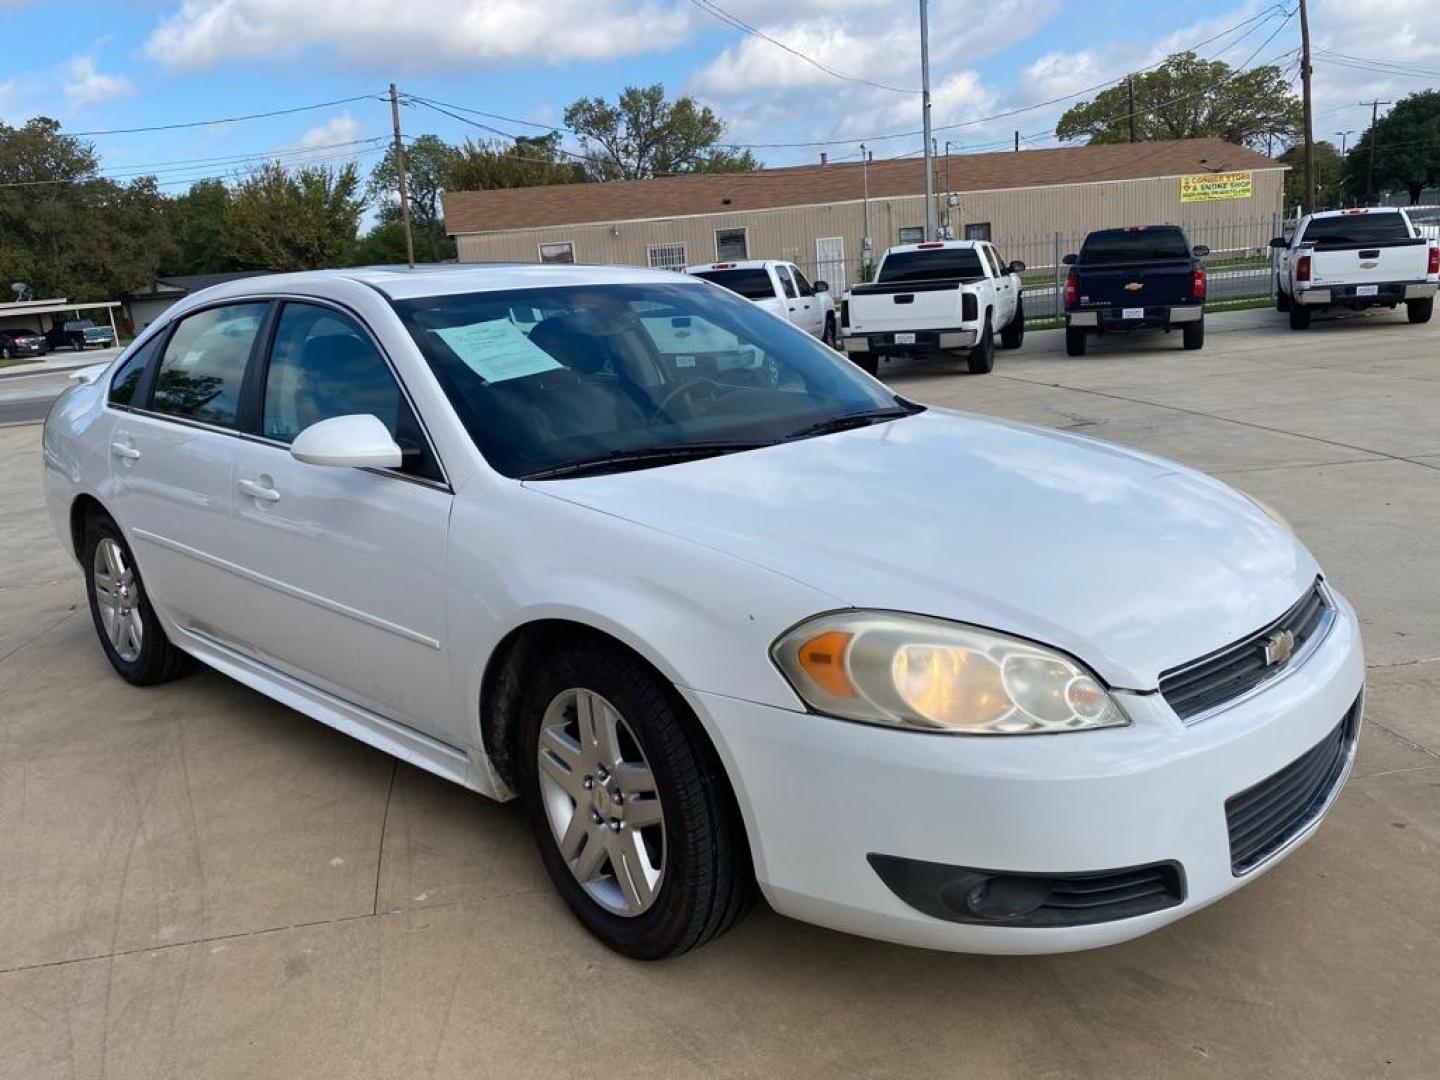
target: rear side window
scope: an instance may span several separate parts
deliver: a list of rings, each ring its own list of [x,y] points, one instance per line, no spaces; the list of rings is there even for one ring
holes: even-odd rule
[[[252,347],[268,307],[266,303],[246,303],[207,309],[180,320],[162,355],[152,397],[152,409],[159,413],[229,428],[237,427],[241,386]]]
[[[1368,213],[1316,219],[1309,224],[1300,240],[1304,243],[1312,243],[1319,249],[1364,245],[1412,238],[1403,216],[1398,213]]]
[[[747,269],[717,270],[699,272],[693,275],[722,286],[744,298],[754,300],[775,298],[775,290],[767,271],[762,268],[745,268]]]
[[[109,394],[109,401],[111,405],[128,406],[133,404],[135,394],[149,364],[165,335],[161,332],[132,352],[121,365],[112,379]]]
[[[972,248],[939,248],[933,249],[893,253],[884,258],[877,280],[881,283],[897,283],[955,279],[966,280],[979,280],[985,277],[980,255]]]
[[[1077,262],[1089,265],[1097,264],[1190,259],[1190,250],[1183,231],[1175,227],[1146,227],[1148,228],[1106,230],[1092,233],[1086,238]]]
[[[796,284],[788,267],[782,265],[775,268],[784,290],[785,294],[790,298],[797,298],[799,294]]]

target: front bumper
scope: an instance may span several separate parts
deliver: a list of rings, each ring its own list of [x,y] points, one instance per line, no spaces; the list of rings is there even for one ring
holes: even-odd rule
[[[1129,309],[1121,307],[1066,311],[1066,323],[1068,327],[1091,329],[1108,332],[1144,329],[1165,329],[1170,327],[1200,320],[1203,316],[1203,305],[1198,303],[1191,305],[1165,306],[1147,306],[1135,309]],[[1127,310],[1138,310],[1143,313],[1138,317],[1125,315]]]
[[[981,737],[932,735],[863,725],[692,691],[685,693],[713,735],[744,815],[759,881],[772,907],[793,917],[869,937],[946,950],[1006,954],[1062,952],[1101,946],[1137,937],[1212,903],[1272,866],[1316,831],[1318,817],[1264,864],[1239,877],[1232,871],[1225,801],[1294,762],[1332,733],[1363,690],[1364,664],[1357,620],[1350,606],[1337,597],[1338,615],[1326,639],[1299,668],[1253,697],[1194,726],[1184,726],[1157,693],[1120,695],[1134,723],[1128,728],[1060,735]],[[1183,870],[1184,898],[1165,910],[1088,925],[1029,927],[959,923],[925,914],[896,896],[869,863],[872,855],[1021,874],[1086,874],[1164,863]]]
[[[1435,283],[1395,282],[1371,286],[1349,285],[1303,288],[1298,291],[1295,298],[1299,304],[1307,306],[1328,306],[1333,304],[1354,305],[1393,305],[1409,300],[1417,300],[1435,296],[1440,286]],[[1360,294],[1358,290],[1372,287],[1376,290],[1372,293]]]
[[[959,350],[972,348],[976,344],[977,330],[965,328],[948,329],[894,333],[859,334],[847,331],[841,339],[846,353],[870,353],[899,356],[910,355],[926,355],[941,351]],[[914,339],[897,341],[897,337]]]

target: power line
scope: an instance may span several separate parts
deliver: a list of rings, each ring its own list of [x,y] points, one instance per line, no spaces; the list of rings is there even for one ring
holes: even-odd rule
[[[306,165],[341,161],[370,151],[359,151],[354,154],[332,154],[336,149],[373,144],[383,140],[385,136],[367,138],[271,152],[204,159],[193,159],[128,166],[121,171],[101,172],[93,176],[57,178],[21,181],[0,182],[0,188],[18,188],[70,184],[82,184],[100,180],[120,181],[177,172],[194,173],[194,166],[203,164],[239,166],[273,161],[288,165]],[[208,174],[166,181],[162,183],[189,183],[207,179],[222,179],[222,174]]]
[[[732,27],[775,46],[826,74],[843,81],[897,93],[910,94],[920,94],[921,90],[894,86],[843,73],[769,35],[735,16],[713,0],[689,0],[693,6],[714,16]]]
[[[365,94],[318,103],[231,117],[159,125],[61,133],[71,137],[88,137],[185,129],[263,119],[332,107],[338,105],[367,100],[385,100],[378,95]]]

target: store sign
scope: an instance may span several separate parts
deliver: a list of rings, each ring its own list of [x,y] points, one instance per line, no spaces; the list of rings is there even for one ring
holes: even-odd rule
[[[1246,171],[1227,173],[1211,173],[1180,177],[1180,199],[1182,203],[1243,199],[1252,198],[1253,190],[1252,172]]]

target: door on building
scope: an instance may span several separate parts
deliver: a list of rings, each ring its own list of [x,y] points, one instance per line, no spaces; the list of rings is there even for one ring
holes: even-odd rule
[[[837,295],[847,287],[848,281],[846,270],[844,241],[842,236],[816,239],[816,278],[828,283]]]

